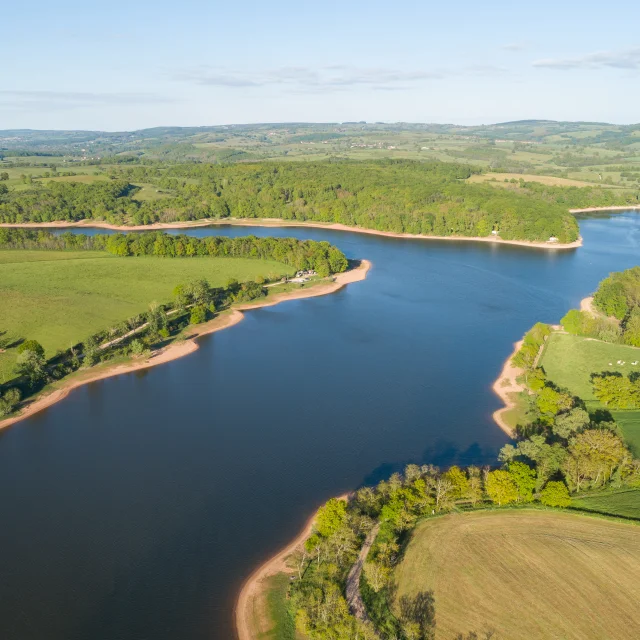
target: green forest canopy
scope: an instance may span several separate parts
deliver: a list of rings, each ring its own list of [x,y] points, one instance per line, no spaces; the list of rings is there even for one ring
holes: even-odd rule
[[[118,224],[186,221],[207,218],[273,218],[343,224],[377,230],[443,236],[489,236],[494,229],[505,239],[544,241],[555,235],[562,243],[576,240],[579,232],[577,222],[568,211],[566,193],[552,189],[503,190],[484,184],[469,184],[464,180],[478,170],[466,165],[453,163],[384,160],[380,161],[328,161],[297,163],[269,162],[228,165],[200,164],[133,166],[115,168],[110,181],[90,184],[57,182],[35,185],[23,191],[11,190],[0,196],[0,223],[99,220]],[[139,202],[133,197],[137,191],[136,182],[151,183],[164,193],[161,200]]]

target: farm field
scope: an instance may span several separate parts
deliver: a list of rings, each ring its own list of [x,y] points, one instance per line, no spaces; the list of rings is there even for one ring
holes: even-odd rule
[[[550,336],[540,363],[548,378],[560,387],[564,387],[584,400],[590,410],[605,408],[593,395],[590,379],[591,374],[606,371],[618,372],[627,375],[632,372],[640,372],[640,364],[633,367],[632,362],[640,361],[640,349],[625,345],[613,344],[573,335],[554,333]],[[620,411],[612,413],[622,430],[625,438],[635,453],[640,452],[640,411]],[[617,364],[618,360],[625,362],[624,366]]]
[[[453,514],[425,521],[416,528],[402,561],[396,570],[397,598],[433,588],[436,604],[436,640],[454,639],[458,634],[494,632],[493,640],[547,640],[552,637],[570,640],[635,639],[640,625],[640,610],[637,605],[640,580],[640,531],[635,524],[564,512],[540,511],[531,509]]]
[[[590,497],[574,499],[572,502],[572,506],[582,509],[615,515],[640,519],[640,490],[630,490],[616,493],[611,493]]]
[[[498,183],[504,183],[509,180],[513,179],[518,180],[522,179],[526,182],[538,182],[545,185],[567,187],[573,186],[578,187],[592,187],[598,183],[552,176],[535,175],[512,173],[489,173],[474,175],[468,178],[468,182],[490,182],[494,180]],[[606,188],[616,188],[611,185],[600,185]]]
[[[3,303],[1,326],[11,337],[38,340],[45,348],[47,357],[53,356],[58,349],[65,349],[91,334],[146,310],[151,302],[169,302],[175,285],[198,278],[205,278],[214,286],[223,286],[231,277],[243,282],[261,276],[290,274],[294,270],[280,262],[238,258],[208,258],[117,257],[105,252],[70,252],[2,250],[0,254],[0,297]],[[0,382],[12,378],[16,357],[15,348],[0,354]]]

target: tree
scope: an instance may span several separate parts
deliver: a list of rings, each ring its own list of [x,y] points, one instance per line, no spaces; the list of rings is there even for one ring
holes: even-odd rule
[[[635,306],[626,322],[623,336],[625,344],[637,347],[640,347],[640,306]]]
[[[615,470],[625,462],[631,460],[631,456],[622,439],[608,430],[588,429],[577,435],[572,441],[568,449],[568,454],[563,464],[562,470],[569,485],[572,489],[578,492],[586,486],[598,487],[610,480]]]
[[[509,472],[504,470],[496,470],[488,473],[485,482],[485,489],[490,500],[500,506],[517,501],[519,496],[518,487],[515,481]]]
[[[466,474],[457,466],[453,466],[444,474],[445,478],[451,483],[451,496],[454,500],[466,497],[469,491],[469,481]]]
[[[332,498],[322,507],[318,511],[315,528],[321,536],[328,538],[340,528],[344,524],[346,517],[346,509],[347,505],[345,501],[336,498]]]
[[[391,573],[390,568],[374,561],[370,562],[366,562],[363,568],[366,579],[373,590],[377,593],[387,586],[389,582]]]
[[[483,497],[482,478],[481,470],[475,466],[470,466],[467,470],[469,478],[469,488],[468,495],[473,507],[475,507],[477,503],[481,501]]]
[[[18,388],[13,387],[5,391],[0,398],[0,418],[11,414],[19,403],[21,399],[21,394]]]
[[[533,501],[533,493],[536,486],[536,472],[528,465],[522,462],[514,461],[509,463],[508,468],[508,472],[515,483],[517,487],[519,501],[528,502]]]
[[[8,172],[3,172],[1,173],[0,174],[0,181],[5,181],[9,180],[9,176]]]
[[[575,408],[568,412],[557,416],[552,426],[552,430],[554,434],[562,438],[567,439],[574,434],[590,425],[590,415],[584,410],[580,408]]]
[[[569,409],[573,406],[573,400],[569,394],[558,391],[549,386],[545,386],[538,394],[536,400],[537,406],[541,413],[547,416],[553,416],[561,411]]]
[[[41,344],[35,340],[31,339],[23,341],[18,347],[17,350],[17,354],[21,354],[26,351],[30,351],[34,353],[40,357],[44,357],[45,351]]]
[[[432,590],[419,592],[414,596],[403,595],[399,601],[399,616],[406,634],[408,632],[410,638],[417,640],[431,640],[435,635],[435,599]]]
[[[32,387],[36,386],[40,382],[46,379],[46,362],[44,358],[35,351],[27,350],[21,351],[17,357],[16,372],[19,376],[23,376],[28,379]]]
[[[571,500],[569,492],[564,482],[558,481],[549,481],[540,494],[540,500],[544,505],[556,507],[566,507],[571,504]]]
[[[190,324],[199,324],[205,322],[207,318],[207,312],[206,307],[199,305],[193,307],[190,316]]]

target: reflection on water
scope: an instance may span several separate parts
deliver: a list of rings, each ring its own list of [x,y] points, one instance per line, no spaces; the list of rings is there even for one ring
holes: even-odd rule
[[[322,230],[219,227],[189,231],[194,235],[275,235],[330,240],[354,258],[369,258],[374,265],[367,280],[330,295],[250,312],[239,326],[203,339],[198,353],[162,367],[99,382],[74,392],[66,401],[0,434],[0,502],[5,517],[0,532],[0,637],[15,640],[200,640],[232,638],[232,602],[243,579],[260,560],[290,539],[315,506],[327,497],[382,478],[409,462],[447,464],[489,463],[506,439],[489,417],[499,404],[489,388],[513,344],[534,321],[556,322],[610,272],[637,264],[640,216],[625,214],[581,219],[585,246],[579,250],[551,252],[485,244],[404,240]]]

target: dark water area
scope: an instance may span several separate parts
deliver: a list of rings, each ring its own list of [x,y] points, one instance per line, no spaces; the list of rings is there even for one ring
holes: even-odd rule
[[[632,213],[581,219],[584,248],[554,252],[476,243],[405,240],[315,229],[225,227],[191,230],[192,235],[276,235],[327,240],[339,246],[350,258],[366,258],[374,262],[368,278],[331,295],[249,312],[242,324],[202,339],[198,353],[145,372],[124,375],[80,388],[64,401],[0,434],[0,638],[7,640],[202,640],[233,638],[233,605],[242,581],[260,562],[289,541],[322,500],[384,477],[408,463],[491,463],[507,438],[490,419],[499,402],[490,389],[513,345],[535,321],[556,322],[610,272],[639,263],[640,216]]]

